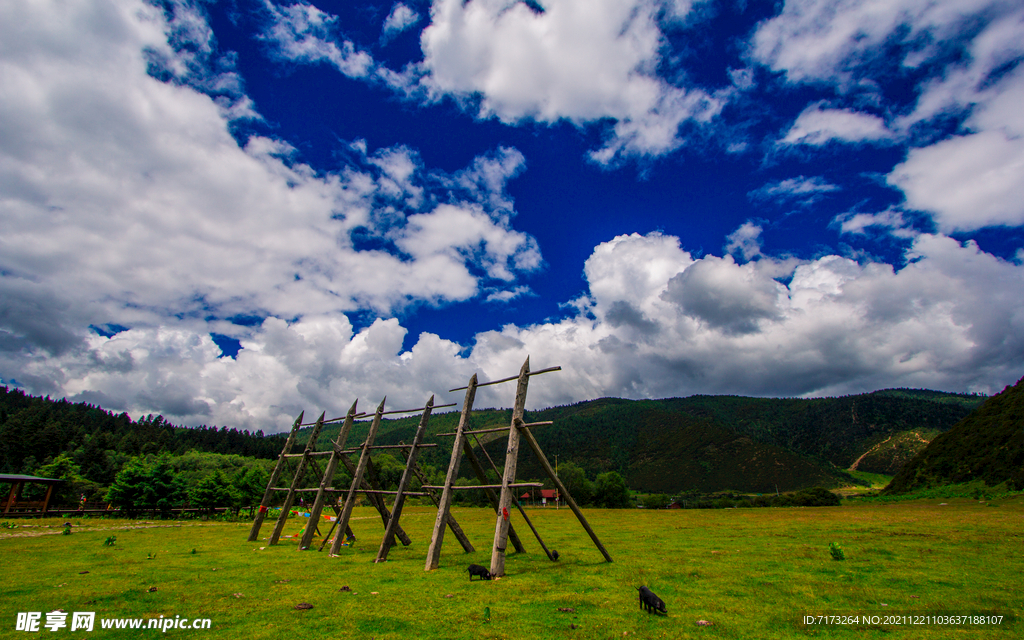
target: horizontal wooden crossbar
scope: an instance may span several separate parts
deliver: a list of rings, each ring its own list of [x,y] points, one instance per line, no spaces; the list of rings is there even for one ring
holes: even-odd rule
[[[425,407],[421,408],[405,410],[395,410],[382,412],[381,415],[387,415],[403,413],[412,413],[424,411]],[[348,416],[342,416],[328,420],[324,420],[322,424],[329,424],[344,421]],[[369,413],[360,413],[353,416],[353,419],[360,419],[370,417],[375,414]],[[434,406],[432,409],[446,408],[456,406],[456,402],[451,404],[449,404]],[[304,423],[299,426],[303,427],[314,426],[317,422],[312,422],[310,423]]]
[[[399,493],[396,491],[372,490],[362,490],[359,492],[366,494],[375,494],[396,495]],[[406,491],[402,495],[409,496],[425,496],[430,495],[426,492],[422,492]]]
[[[450,487],[454,490],[487,489],[499,489],[504,486],[500,484],[490,484],[486,485],[453,485]],[[542,487],[544,483],[515,483],[507,485],[511,488]],[[427,485],[422,485],[422,489],[430,489],[443,490],[445,486]]]
[[[324,420],[322,424],[329,424],[334,423],[345,420],[348,416],[341,416],[343,417],[333,418],[328,420]],[[372,415],[367,413],[354,414],[353,419],[360,419]],[[309,423],[303,423],[298,426],[305,427],[314,426],[317,422],[311,422]]]
[[[368,490],[358,489],[356,493],[373,494],[380,494],[397,495],[398,491]],[[325,488],[324,493],[336,493],[340,494],[349,492],[349,489],[341,488]],[[406,491],[403,495],[416,496],[426,496],[430,494],[424,492],[414,492]],[[308,488],[304,489],[296,489],[295,493],[316,492],[320,490],[317,488]],[[271,490],[285,492],[290,490],[290,488],[284,487],[276,487]]]
[[[464,435],[471,435],[496,432],[507,431],[510,427],[504,427],[487,429],[462,431]],[[544,426],[554,424],[553,421],[541,421],[543,422],[526,423],[519,425],[522,428],[530,428],[538,426]],[[454,436],[458,434],[455,431],[450,433],[445,433],[435,434],[438,436]]]
[[[324,424],[330,424],[343,421],[348,417],[346,416],[342,416],[340,417],[334,418],[324,421]],[[367,413],[360,413],[353,415],[353,419],[359,419],[373,414]]]
[[[401,448],[406,449],[411,449],[414,445],[399,444],[401,445],[374,445],[368,448],[372,450]],[[347,454],[359,452],[365,448],[363,444],[356,447],[340,451],[341,454]],[[435,443],[422,443],[414,446],[418,448],[431,448],[439,446]]]
[[[405,410],[394,410],[382,412],[381,415],[387,415],[403,413],[414,413],[424,411],[427,407],[421,407],[421,408]],[[439,405],[432,407],[432,410],[456,406],[456,403],[450,403],[452,404]]]
[[[517,380],[520,376],[514,376],[498,380],[478,384],[477,387],[487,386]],[[527,373],[530,376],[537,375],[549,372],[562,370],[560,366],[557,366]],[[467,389],[469,386],[464,386],[460,388],[450,389],[449,392],[453,392]]]
[[[398,445],[375,445],[370,447],[371,450],[400,448],[407,449],[411,448],[415,445],[407,444],[400,444]],[[356,447],[339,451],[339,453],[344,454],[356,453],[363,450],[363,444]],[[308,456],[322,456],[331,455],[333,451],[320,451],[316,452],[310,452]],[[439,446],[435,443],[422,443],[414,446],[421,448],[425,447],[429,448]],[[305,453],[297,453],[293,454],[285,454],[285,458],[294,458],[306,455]]]

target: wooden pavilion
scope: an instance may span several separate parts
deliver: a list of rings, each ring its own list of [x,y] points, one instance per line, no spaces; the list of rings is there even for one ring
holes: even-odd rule
[[[19,512],[23,515],[34,514],[37,509],[41,517],[45,517],[48,509],[50,500],[56,485],[65,481],[61,479],[46,478],[24,475],[18,475],[0,474],[0,484],[11,483],[11,488],[4,506],[4,515],[13,515]],[[48,485],[43,501],[26,501],[20,500],[23,488],[27,484],[39,484]]]

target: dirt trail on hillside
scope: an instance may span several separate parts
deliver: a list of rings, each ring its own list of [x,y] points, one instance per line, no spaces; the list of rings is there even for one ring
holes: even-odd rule
[[[863,458],[867,456],[886,443],[891,440],[893,436],[889,436],[886,440],[874,446],[867,451],[863,454],[849,467],[848,471],[855,471],[859,465]]]
[[[849,467],[848,471],[856,471],[862,460],[876,450],[881,447],[895,436],[891,435],[882,442],[874,446],[863,454]],[[926,440],[917,432],[909,432],[914,436],[922,443],[926,445],[930,444],[930,442]]]

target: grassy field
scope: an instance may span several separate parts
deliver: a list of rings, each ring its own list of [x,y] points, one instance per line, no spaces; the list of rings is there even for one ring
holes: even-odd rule
[[[414,545],[393,549],[387,564],[372,564],[381,532],[380,521],[366,509],[358,508],[351,526],[360,539],[337,558],[313,551],[299,553],[292,538],[275,547],[245,542],[250,524],[73,519],[72,535],[61,535],[61,520],[16,521],[17,529],[0,529],[0,551],[3,559],[0,637],[27,637],[14,629],[18,612],[51,611],[96,611],[96,629],[89,634],[64,628],[51,637],[130,638],[163,635],[160,631],[100,630],[101,618],[210,618],[211,630],[167,629],[165,637],[238,638],[803,638],[1012,638],[1024,628],[1007,617],[1002,627],[898,626],[860,623],[843,627],[799,624],[805,614],[898,616],[926,612],[972,613],[992,610],[1011,617],[1024,613],[1021,571],[1024,567],[1024,499],[1019,496],[992,504],[967,499],[893,504],[861,503],[832,508],[688,510],[589,510],[586,515],[616,562],[605,563],[569,510],[535,508],[528,511],[548,545],[561,553],[559,562],[548,561],[520,518],[513,517],[529,553],[507,557],[507,576],[497,581],[468,581],[468,563],[489,564],[494,514],[482,509],[458,509],[454,513],[479,551],[465,555],[449,532],[440,569],[426,574],[423,567],[435,510],[409,506],[402,521]],[[647,584],[668,605],[668,616],[651,615],[638,609],[636,585]],[[846,560],[833,560],[829,543],[841,544]],[[296,533],[305,521],[293,518],[285,533]],[[311,610],[296,610],[298,603],[312,603]],[[273,522],[264,525],[261,538],[269,534]]]

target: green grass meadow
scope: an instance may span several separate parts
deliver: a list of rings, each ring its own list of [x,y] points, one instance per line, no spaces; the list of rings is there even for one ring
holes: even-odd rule
[[[529,553],[508,555],[504,579],[469,582],[467,564],[489,564],[494,512],[473,508],[455,509],[456,517],[478,550],[466,555],[449,531],[438,571],[423,571],[435,509],[408,506],[401,521],[414,544],[392,549],[388,563],[372,563],[382,532],[381,520],[367,508],[357,508],[351,525],[359,540],[336,557],[314,551],[298,552],[294,537],[266,547],[273,521],[265,523],[258,543],[246,542],[250,523],[73,519],[72,535],[61,535],[63,520],[19,520],[15,529],[0,529],[1,586],[0,637],[30,637],[14,629],[18,612],[96,611],[94,632],[40,629],[44,637],[128,638],[157,636],[246,639],[279,638],[857,638],[1013,638],[1024,629],[1016,620],[1024,610],[1024,497],[986,503],[965,499],[884,504],[865,501],[834,508],[781,508],[701,510],[589,510],[585,513],[615,562],[606,564],[569,509],[531,508],[528,512],[547,544],[561,553],[559,562],[548,561],[518,513],[512,519]],[[845,626],[803,626],[804,614],[903,616],[938,611],[953,613],[998,612],[1007,617],[1001,627],[901,626],[861,623]],[[154,617],[210,618],[211,630],[101,630],[99,618]],[[667,603],[668,616],[651,615],[638,608],[636,585],[646,584]],[[835,561],[828,548],[833,541],[841,546],[846,559]],[[296,534],[306,520],[293,517],[284,533]],[[311,603],[312,610],[296,610],[298,603]]]

